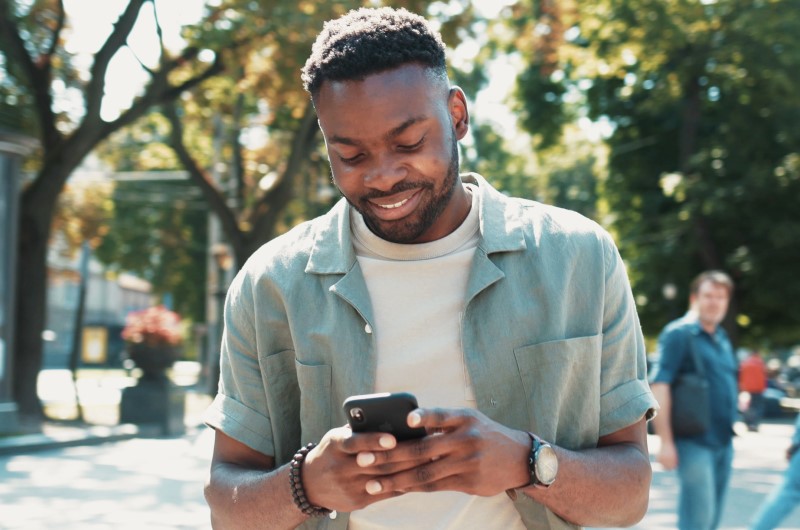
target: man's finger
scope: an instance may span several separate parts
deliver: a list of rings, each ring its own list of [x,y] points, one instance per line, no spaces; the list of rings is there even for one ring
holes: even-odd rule
[[[407,418],[407,422],[410,427],[423,427],[427,429],[429,433],[444,432],[450,431],[460,426],[466,421],[474,420],[475,416],[471,409],[424,408],[418,408],[408,414]]]
[[[341,438],[341,450],[346,453],[354,455],[363,452],[384,452],[393,449],[397,446],[397,440],[393,435],[386,433],[352,433],[352,435]]]

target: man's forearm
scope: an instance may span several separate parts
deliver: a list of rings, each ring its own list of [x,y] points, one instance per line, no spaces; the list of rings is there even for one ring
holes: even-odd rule
[[[633,525],[642,519],[647,509],[652,472],[648,456],[634,445],[621,444],[582,451],[569,451],[562,448],[555,448],[559,459],[558,479],[549,488],[527,487],[522,491],[542,503],[565,520],[581,526],[606,527],[620,527]]]
[[[296,527],[308,518],[294,505],[289,484],[289,471],[286,465],[271,471],[254,470],[227,463],[213,464],[205,490],[205,496],[211,511],[212,527],[217,530],[249,528],[256,529],[288,529]]]

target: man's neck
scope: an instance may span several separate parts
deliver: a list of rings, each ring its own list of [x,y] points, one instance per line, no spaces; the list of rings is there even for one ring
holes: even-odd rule
[[[719,324],[718,322],[699,320],[702,329],[711,335],[715,334]]]

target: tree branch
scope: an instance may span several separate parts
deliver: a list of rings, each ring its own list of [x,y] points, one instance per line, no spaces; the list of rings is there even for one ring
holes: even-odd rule
[[[100,110],[105,87],[105,77],[110,61],[120,48],[125,44],[130,33],[133,28],[144,3],[151,0],[130,0],[125,10],[114,25],[114,29],[100,49],[94,56],[94,62],[90,70],[91,77],[85,93],[86,116],[84,122],[100,123]]]
[[[280,179],[270,192],[264,195],[253,209],[251,233],[263,241],[264,237],[270,238],[273,234],[275,224],[281,210],[274,205],[284,205],[292,198],[294,179],[308,158],[308,154],[318,130],[316,115],[312,104],[309,100],[293,139],[289,158]]]
[[[45,54],[46,60],[45,66],[46,65],[48,77],[52,63],[50,59],[54,54],[60,40],[60,36],[65,25],[66,15],[63,0],[58,0],[58,15],[56,28],[54,29],[52,39],[47,51]]]
[[[23,75],[27,78],[27,83],[21,83],[28,85],[34,97],[39,125],[42,132],[42,147],[46,152],[55,145],[60,135],[55,128],[55,120],[52,108],[52,99],[50,91],[49,65],[46,70],[38,66],[29,54],[20,35],[12,3],[7,0],[0,0],[0,44],[7,60],[6,70],[12,72],[11,64],[15,64],[21,67]],[[45,62],[49,63],[49,56]]]
[[[241,249],[243,245],[243,238],[235,214],[227,205],[226,198],[213,181],[210,175],[198,165],[195,159],[189,152],[185,144],[182,124],[177,112],[176,105],[172,102],[162,106],[163,113],[171,123],[170,146],[174,151],[194,182],[198,185],[212,210],[218,215],[224,231],[238,258],[237,249]]]

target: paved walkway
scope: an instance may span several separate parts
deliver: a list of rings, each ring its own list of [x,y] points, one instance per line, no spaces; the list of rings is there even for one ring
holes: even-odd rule
[[[185,436],[160,437],[131,425],[115,425],[113,395],[117,391],[103,383],[86,383],[96,395],[95,406],[88,413],[106,423],[87,430],[62,423],[47,424],[43,434],[30,437],[0,438],[0,529],[40,529],[56,528],[69,530],[120,529],[208,529],[208,511],[202,495],[202,485],[206,477],[212,446],[213,433],[201,424],[200,417],[211,398],[199,392],[188,392]],[[735,438],[734,467],[729,495],[720,529],[746,530],[749,519],[765,497],[780,480],[786,465],[784,454],[793,430],[793,416],[765,422],[756,434],[740,428],[741,436]],[[675,473],[665,471],[655,462],[648,514],[634,530],[671,530],[676,528],[675,510],[677,490]],[[781,525],[783,529],[800,530],[800,511],[800,507]],[[651,454],[658,450],[658,439],[651,436],[649,442]],[[53,402],[50,406],[62,406],[66,417],[70,414],[67,404]]]
[[[132,529],[209,529],[207,508],[202,495],[202,486],[207,473],[213,434],[208,428],[196,426],[179,438],[139,438],[93,446],[71,447],[11,456],[0,457],[0,528],[9,530],[58,528],[67,530]],[[782,456],[792,429],[788,421],[766,423],[758,433],[745,433],[735,441],[736,452],[731,489],[721,528],[727,530],[745,530],[750,517],[765,496],[780,479],[785,465]],[[649,510],[643,521],[632,528],[639,530],[672,530],[676,528],[675,505],[677,486],[674,473],[664,471],[654,463],[654,477]],[[780,528],[800,530],[800,508]],[[657,449],[657,439],[650,437],[651,450]]]
[[[720,528],[728,530],[746,530],[750,519],[764,498],[781,479],[783,471],[786,467],[785,452],[793,431],[793,417],[769,420],[761,426],[759,432],[748,432],[742,424],[737,424],[737,431],[741,434],[734,439],[735,454],[730,488]],[[664,471],[660,465],[654,462],[653,467],[654,472],[648,512],[642,522],[632,528],[639,530],[673,530],[677,527],[676,504],[678,489],[676,473]],[[785,520],[782,529],[800,529],[800,507]],[[649,436],[651,456],[658,450],[659,443],[657,437]]]
[[[210,529],[208,509],[203,497],[202,488],[208,472],[208,463],[213,437],[207,428],[195,428],[178,438],[137,438],[108,444],[65,448],[0,458],[0,528],[6,530],[141,530]]]

